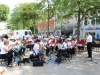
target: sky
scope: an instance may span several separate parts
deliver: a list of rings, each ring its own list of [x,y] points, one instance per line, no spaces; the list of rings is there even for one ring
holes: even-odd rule
[[[10,8],[10,13],[11,11],[15,6],[16,5],[20,3],[29,2],[39,2],[41,0],[0,0],[1,5],[2,4],[5,4],[9,6]],[[5,29],[5,23],[0,23],[0,28]]]
[[[39,2],[41,0],[0,0],[0,4],[1,3],[8,5],[10,8],[11,11],[15,6],[16,5],[19,3],[30,2]]]

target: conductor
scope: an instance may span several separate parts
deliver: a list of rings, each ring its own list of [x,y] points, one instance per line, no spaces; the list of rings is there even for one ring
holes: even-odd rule
[[[87,45],[88,58],[92,58],[92,44],[93,38],[91,34],[89,32],[88,35],[86,39]]]

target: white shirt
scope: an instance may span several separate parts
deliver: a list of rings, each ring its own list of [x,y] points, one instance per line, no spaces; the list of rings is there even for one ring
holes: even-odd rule
[[[38,48],[39,50],[39,45],[37,44],[35,44],[33,48],[33,49],[35,52],[35,54],[38,54],[39,52]]]
[[[4,44],[3,42],[0,42],[0,53],[1,55],[1,50]]]
[[[48,41],[49,45],[52,40],[51,39]]]
[[[8,43],[11,45],[15,45],[15,42],[11,41]]]
[[[32,44],[34,44],[34,40],[32,40]]]
[[[65,42],[63,42],[62,47],[65,48],[67,47],[67,43]]]
[[[87,36],[86,42],[92,42],[93,39],[91,35]]]
[[[4,44],[2,41],[0,44],[0,49]]]
[[[47,42],[44,42],[44,46],[48,45],[47,44]]]
[[[72,43],[71,42],[67,42],[67,46],[68,48],[72,48]]]
[[[59,49],[63,49],[62,46],[62,44],[57,44],[58,48]]]
[[[17,40],[16,39],[15,43],[21,44],[21,41]]]
[[[15,35],[14,37],[15,39],[19,38],[19,35]]]
[[[19,45],[15,45],[14,48],[17,49],[18,49]]]
[[[0,54],[6,54],[9,53],[4,50],[4,47],[7,47],[4,45],[3,44],[1,48],[0,46],[1,51]]]
[[[42,42],[41,40],[40,45],[44,46],[43,40]]]
[[[69,36],[70,39],[72,39],[72,36]]]

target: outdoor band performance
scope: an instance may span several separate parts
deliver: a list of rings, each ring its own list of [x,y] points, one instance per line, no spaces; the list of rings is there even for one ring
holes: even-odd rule
[[[100,0],[0,0],[0,75],[100,75],[100,23]]]

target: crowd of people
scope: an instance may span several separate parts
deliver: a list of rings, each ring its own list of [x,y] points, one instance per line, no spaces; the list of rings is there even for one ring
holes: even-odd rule
[[[17,35],[13,38],[6,39],[4,38],[1,39],[0,48],[0,56],[3,58],[7,58],[8,60],[8,64],[6,65],[11,66],[12,66],[12,60],[13,56],[12,51],[15,50],[19,51],[19,55],[23,56],[24,55],[25,55],[26,48],[29,48],[29,51],[33,51],[35,55],[39,56],[41,60],[43,60],[45,63],[45,57],[48,56],[50,51],[58,53],[57,54],[58,57],[60,53],[63,52],[67,52],[68,55],[71,56],[72,59],[72,55],[76,53],[74,52],[77,52],[77,50],[81,52],[82,51],[86,51],[86,43],[88,47],[87,46],[88,52],[88,57],[91,57],[91,47],[90,43],[91,44],[93,39],[92,38],[90,34],[89,33],[86,39],[86,37],[82,39],[78,40],[77,39],[75,36],[74,38],[72,37],[67,38],[64,36],[40,36],[36,38],[32,37],[32,38],[27,37],[25,40],[25,38],[21,39],[20,38],[18,35],[18,33],[16,33]]]

